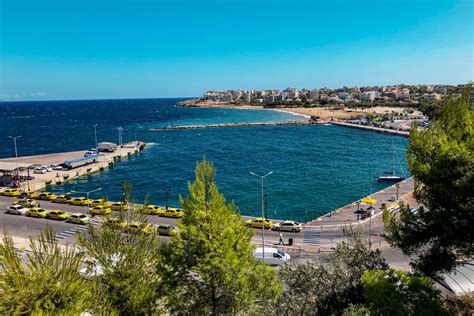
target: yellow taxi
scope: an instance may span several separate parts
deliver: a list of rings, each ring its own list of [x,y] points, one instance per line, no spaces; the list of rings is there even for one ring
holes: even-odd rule
[[[67,204],[72,200],[72,197],[68,195],[60,195],[51,201],[54,203],[58,203]]]
[[[108,217],[102,221],[102,225],[104,226],[108,226],[114,229],[123,229],[126,227],[126,223],[125,222],[121,222],[118,218],[112,217]]]
[[[68,222],[76,224],[80,224],[84,225],[89,223],[90,222],[90,218],[86,215],[81,213],[73,213],[75,214],[71,214],[66,220]]]
[[[60,210],[52,210],[47,213],[46,218],[56,220],[67,220],[70,216],[70,214]]]
[[[92,200],[90,204],[92,206],[99,206],[110,207],[111,205],[112,204],[104,199],[95,199],[97,200]]]
[[[245,222],[246,226],[256,228],[260,228],[264,227],[266,229],[270,229],[272,226],[272,221],[270,221],[267,219],[263,220],[262,216],[257,218],[253,219],[250,219]]]
[[[163,210],[159,213],[159,216],[174,218],[180,218],[184,216],[184,212],[181,210],[177,208],[168,207],[170,208]]]
[[[39,193],[33,191],[29,191],[28,193],[27,191],[27,197],[30,199],[37,199],[39,195]]]
[[[21,199],[23,200],[19,200],[13,203],[15,205],[21,205],[27,208],[34,207],[37,205],[36,201],[32,199]]]
[[[151,234],[155,231],[154,226],[149,224],[137,222],[133,222],[129,224],[126,224],[123,230],[129,233],[136,233]]]
[[[49,212],[45,210],[45,209],[37,207],[36,207],[29,209],[26,214],[26,216],[40,218],[45,218]]]
[[[20,195],[22,193],[19,190],[10,188],[11,189],[4,190],[6,191],[1,192],[1,195],[9,197],[16,197]]]
[[[154,215],[158,215],[164,210],[159,207],[155,205],[148,205],[144,207],[142,212],[145,214]]]
[[[126,210],[128,207],[126,203],[122,202],[113,202],[112,204],[111,202],[110,208],[111,210],[116,211]]]
[[[86,206],[90,204],[92,202],[84,197],[78,197],[70,200],[69,204],[73,205],[82,206]]]
[[[90,213],[96,215],[106,215],[111,213],[112,211],[110,208],[105,206],[99,205],[100,206],[95,206],[89,209]]]
[[[54,194],[50,192],[43,192],[38,195],[37,199],[42,200],[46,200],[51,201],[57,198],[58,197]]]

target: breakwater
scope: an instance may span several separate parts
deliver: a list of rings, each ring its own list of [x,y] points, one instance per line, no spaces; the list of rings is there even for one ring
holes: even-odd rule
[[[326,122],[317,121],[311,120],[300,120],[298,121],[294,121],[272,122],[251,122],[231,123],[215,124],[197,125],[175,126],[171,126],[159,128],[151,128],[150,131],[163,131],[176,130],[193,129],[216,128],[236,127],[255,126],[286,126],[291,125],[289,126],[304,125],[316,125],[321,124]]]
[[[391,129],[372,126],[363,125],[350,123],[335,121],[330,121],[331,124],[345,127],[359,129],[363,129],[372,131],[376,132],[392,134],[402,136],[408,137],[410,132],[406,131],[396,130]]]

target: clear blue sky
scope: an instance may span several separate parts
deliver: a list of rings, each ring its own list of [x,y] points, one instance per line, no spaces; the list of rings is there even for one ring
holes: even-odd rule
[[[68,0],[1,0],[0,39],[0,99],[64,99],[197,96],[210,89],[258,89],[295,87],[303,88],[375,85],[406,83],[465,83],[473,79],[474,21],[473,0],[414,0],[406,1],[384,0],[343,1],[223,0],[219,1],[193,0],[146,1]]]

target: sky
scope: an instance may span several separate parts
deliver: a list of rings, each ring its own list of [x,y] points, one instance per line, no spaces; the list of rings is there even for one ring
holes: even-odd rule
[[[474,0],[314,0],[310,1],[286,0],[154,0],[28,0],[0,0],[0,100],[38,100],[177,97],[201,96],[207,90],[242,89],[283,89],[287,87],[306,88],[402,84],[461,84],[474,80]]]

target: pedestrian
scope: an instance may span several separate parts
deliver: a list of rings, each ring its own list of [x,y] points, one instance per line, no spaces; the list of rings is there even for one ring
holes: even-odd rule
[[[280,231],[279,236],[279,244],[281,244],[285,245],[283,238],[283,235]]]

